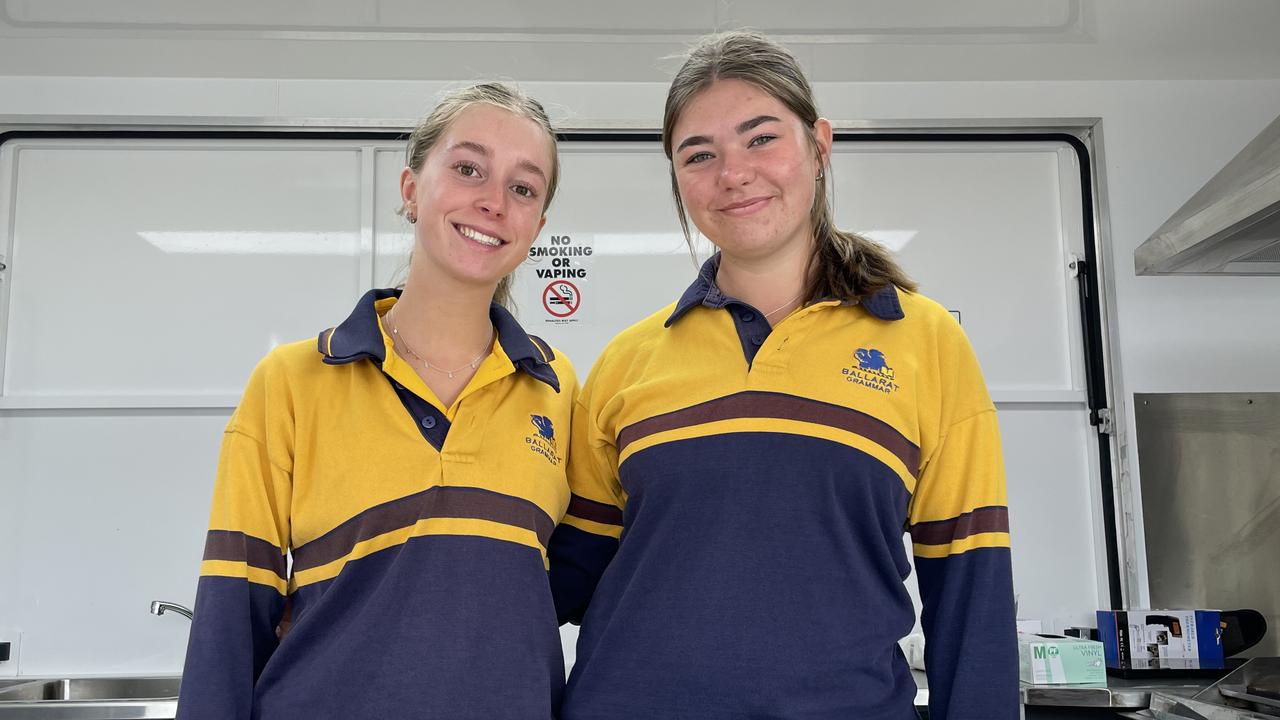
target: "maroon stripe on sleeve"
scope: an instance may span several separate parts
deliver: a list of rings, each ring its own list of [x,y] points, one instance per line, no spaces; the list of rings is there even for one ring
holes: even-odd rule
[[[575,494],[571,496],[567,510],[567,514],[583,519],[604,524],[619,526],[623,525],[623,511],[612,504],[598,502],[584,498]]]
[[[944,545],[977,534],[992,532],[1009,532],[1008,509],[1003,506],[990,506],[975,509],[951,519],[918,523],[910,526],[909,530],[915,543],[930,545]]]
[[[207,535],[203,559],[244,562],[250,566],[271,571],[282,579],[287,579],[286,562],[283,550],[269,542],[237,531],[217,530],[210,530]]]

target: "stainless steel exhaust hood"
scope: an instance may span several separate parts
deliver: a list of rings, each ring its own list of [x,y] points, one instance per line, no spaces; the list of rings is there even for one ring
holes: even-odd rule
[[[1280,116],[1251,142],[1134,252],[1137,275],[1183,274],[1280,275]]]

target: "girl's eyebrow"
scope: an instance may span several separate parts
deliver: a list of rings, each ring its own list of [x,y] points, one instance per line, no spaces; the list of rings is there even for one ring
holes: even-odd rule
[[[491,155],[490,150],[485,146],[477,142],[471,141],[460,141],[451,146],[449,150],[454,150],[463,149],[472,151],[482,156],[487,157]]]
[[[465,140],[456,143],[450,146],[449,150],[459,150],[457,149],[469,150],[487,158],[492,154],[488,147],[478,142]],[[540,177],[545,182],[547,178],[546,173],[536,164],[528,160],[522,159],[516,164],[521,168]]]
[[[779,118],[767,115],[761,115],[746,121],[740,124],[736,127],[736,131],[739,135],[745,133],[767,122],[779,122]]]
[[[739,124],[735,129],[739,135],[747,132],[767,122],[779,122],[779,118],[768,115],[760,115]],[[681,151],[687,147],[695,145],[711,143],[711,138],[707,136],[699,135],[689,137],[682,141],[676,149],[677,152]]]
[[[546,175],[540,167],[534,163],[528,160],[521,160],[517,163],[519,167],[527,171],[540,177],[545,183],[547,179]]]
[[[711,139],[706,136],[690,136],[680,143],[676,150],[676,153],[690,146],[702,144],[711,144]]]

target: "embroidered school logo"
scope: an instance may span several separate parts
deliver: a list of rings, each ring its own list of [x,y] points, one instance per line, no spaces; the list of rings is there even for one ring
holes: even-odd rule
[[[858,349],[855,353],[855,358],[859,361],[860,369],[873,371],[891,378],[893,377],[893,370],[888,365],[885,356],[880,350],[874,349]]]
[[[854,357],[857,363],[841,370],[847,382],[864,386],[886,394],[894,393],[900,387],[895,381],[895,373],[893,368],[889,366],[887,359],[882,351],[872,348],[860,348],[855,351]]]
[[[550,418],[542,415],[533,414],[530,421],[537,431],[537,436],[531,435],[526,437],[526,442],[532,451],[544,457],[555,467],[562,461],[556,450],[553,424]]]
[[[554,430],[552,422],[548,417],[539,415],[531,415],[531,423],[537,428],[539,435],[544,439],[550,441],[554,441]]]

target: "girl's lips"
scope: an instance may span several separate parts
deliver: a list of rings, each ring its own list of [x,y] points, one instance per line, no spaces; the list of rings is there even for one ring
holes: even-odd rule
[[[752,214],[766,206],[772,197],[764,197],[753,198],[725,206],[720,209],[720,212],[732,216],[743,216]]]
[[[485,247],[496,248],[505,245],[506,241],[471,226],[459,224],[454,224],[455,230],[463,237]]]

